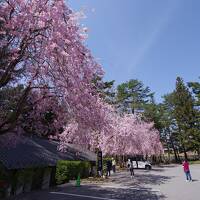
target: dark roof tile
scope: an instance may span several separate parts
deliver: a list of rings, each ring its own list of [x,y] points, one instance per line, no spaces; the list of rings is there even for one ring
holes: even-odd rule
[[[1,146],[0,147],[0,162],[8,169],[12,169],[29,168],[34,167],[51,166],[55,166],[58,160],[80,160],[95,161],[96,159],[96,155],[90,151],[81,149],[78,145],[68,144],[67,150],[68,151],[64,153],[57,150],[57,148],[59,144],[57,141],[53,141],[40,138],[33,137],[31,138],[27,137],[23,137],[25,138],[19,142],[14,146],[8,148]],[[77,152],[79,152],[78,156]]]

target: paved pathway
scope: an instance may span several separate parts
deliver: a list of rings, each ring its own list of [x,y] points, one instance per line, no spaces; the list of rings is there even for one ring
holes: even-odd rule
[[[155,167],[152,171],[139,170],[135,170],[135,177],[131,179],[128,171],[117,173],[110,178],[108,182],[100,184],[89,183],[85,183],[79,188],[69,184],[63,185],[50,191],[46,191],[32,192],[28,194],[20,196],[11,200],[88,200],[92,199],[101,200],[200,200],[200,165],[192,165],[191,170],[194,181],[192,182],[186,182],[182,169],[181,165],[168,165],[170,166]]]

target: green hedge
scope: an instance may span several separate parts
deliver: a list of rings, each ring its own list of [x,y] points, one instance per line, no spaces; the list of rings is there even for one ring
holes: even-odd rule
[[[56,183],[59,184],[65,183],[71,180],[77,179],[77,178],[80,173],[81,178],[85,178],[89,176],[89,174],[91,166],[89,162],[85,161],[59,161],[57,165],[56,172]]]

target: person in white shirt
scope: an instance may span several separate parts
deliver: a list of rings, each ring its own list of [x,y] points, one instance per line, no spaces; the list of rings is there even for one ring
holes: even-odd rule
[[[112,168],[114,174],[116,171],[116,162],[114,158],[112,158]]]
[[[128,159],[127,164],[127,169],[129,170],[131,165],[131,161],[132,160]]]
[[[130,167],[131,178],[133,178],[134,174],[134,169],[133,162],[131,162]]]

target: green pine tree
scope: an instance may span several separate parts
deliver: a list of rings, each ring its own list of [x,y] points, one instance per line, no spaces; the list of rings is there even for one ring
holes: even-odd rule
[[[176,83],[176,88],[174,92],[174,96],[173,100],[174,106],[174,116],[176,121],[178,136],[179,141],[183,150],[186,160],[187,158],[187,150],[188,150],[194,147],[194,144],[197,138],[196,135],[196,113],[194,105],[194,100],[189,90],[185,85],[182,78],[178,77],[177,76]]]
[[[126,112],[131,110],[133,114],[134,113],[140,110],[144,110],[144,105],[151,101],[153,94],[151,92],[149,87],[145,87],[143,83],[140,81],[136,79],[132,79],[128,81],[119,85],[118,85],[117,89],[116,102],[121,106],[122,110],[122,111]]]

